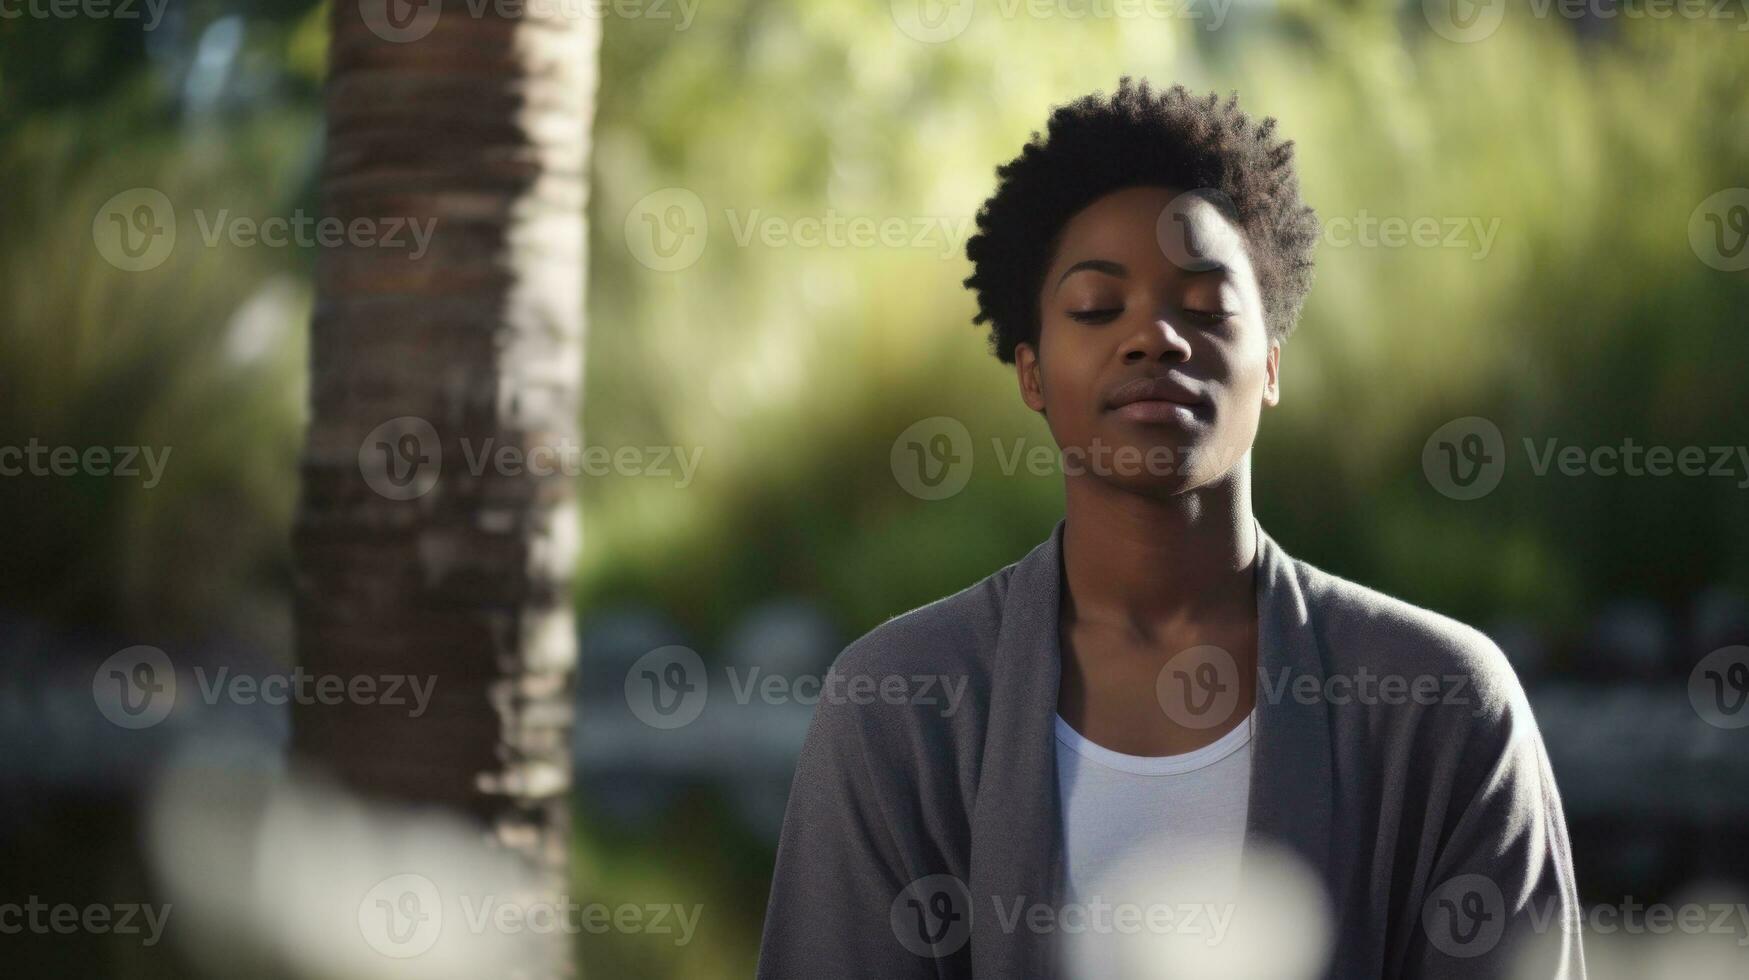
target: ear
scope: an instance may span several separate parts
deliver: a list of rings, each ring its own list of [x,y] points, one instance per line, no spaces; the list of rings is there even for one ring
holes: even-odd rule
[[[1044,413],[1045,405],[1039,370],[1039,358],[1034,346],[1025,342],[1015,345],[1015,364],[1020,393],[1025,404],[1035,412]]]
[[[1270,340],[1266,363],[1266,382],[1263,394],[1263,404],[1272,408],[1279,403],[1280,395],[1280,386],[1279,365],[1281,345],[1279,340]]]

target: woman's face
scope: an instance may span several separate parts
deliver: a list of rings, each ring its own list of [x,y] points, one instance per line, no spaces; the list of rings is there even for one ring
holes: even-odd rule
[[[1039,342],[1017,346],[1016,363],[1024,401],[1045,416],[1070,475],[1088,475],[1139,493],[1168,496],[1221,480],[1241,461],[1255,439],[1262,407],[1278,403],[1279,344],[1267,337],[1260,291],[1242,234],[1207,197],[1159,187],[1132,187],[1113,192],[1089,204],[1065,225],[1041,286]]]

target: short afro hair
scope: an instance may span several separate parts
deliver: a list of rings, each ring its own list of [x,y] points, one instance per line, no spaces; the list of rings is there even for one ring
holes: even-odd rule
[[[974,272],[963,283],[977,294],[979,310],[973,324],[990,323],[991,350],[1002,362],[1013,363],[1018,343],[1037,343],[1039,327],[1038,295],[1060,231],[1076,213],[1107,193],[1132,186],[1160,186],[1185,190],[1212,190],[1245,236],[1264,302],[1266,328],[1273,339],[1284,340],[1293,329],[1312,278],[1311,249],[1319,234],[1316,214],[1300,200],[1292,142],[1274,139],[1275,118],[1256,123],[1239,110],[1236,92],[1223,104],[1215,93],[1195,98],[1179,85],[1159,94],[1125,76],[1109,101],[1096,92],[1054,110],[1044,139],[1036,132],[1017,158],[997,168],[998,187],[977,213],[977,232],[965,245]]]

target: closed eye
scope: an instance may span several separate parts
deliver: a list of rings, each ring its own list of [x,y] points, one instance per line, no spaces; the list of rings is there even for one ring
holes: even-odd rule
[[[1239,314],[1232,312],[1213,310],[1206,310],[1186,309],[1185,313],[1194,319],[1207,323],[1222,323],[1232,319]]]
[[[1067,315],[1072,319],[1082,323],[1094,324],[1108,322],[1114,319],[1122,312],[1122,308],[1109,308],[1107,309],[1100,309],[1069,311]]]

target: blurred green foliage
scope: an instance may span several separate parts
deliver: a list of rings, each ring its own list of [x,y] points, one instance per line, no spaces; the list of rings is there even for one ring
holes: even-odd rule
[[[291,55],[308,40],[315,11],[298,24],[258,24],[227,84],[273,78],[267,110],[189,113],[166,95],[175,88],[144,59],[117,59],[108,95],[83,104],[48,101],[27,114],[15,112],[0,125],[0,168],[8,181],[0,238],[0,446],[145,447],[165,460],[161,482],[116,475],[23,475],[0,479],[0,508],[12,516],[0,586],[0,612],[68,630],[157,641],[173,636],[231,635],[287,652],[288,541],[302,426],[311,257],[293,250],[204,244],[199,230],[224,214],[261,218],[315,208],[314,166],[320,156],[315,68]],[[120,270],[106,261],[94,245],[93,219],[111,196],[141,186],[163,191],[178,214],[179,242],[164,265],[141,273]],[[12,78],[11,92],[29,92],[47,82]],[[67,21],[76,39],[91,33],[89,22]]]
[[[1220,33],[1189,24],[975,18],[953,43],[921,44],[894,30],[884,7],[833,2],[712,10],[678,38],[653,22],[610,23],[598,131],[588,429],[592,441],[703,447],[700,478],[685,490],[645,477],[591,485],[584,601],[654,596],[710,637],[750,603],[776,590],[823,596],[853,632],[975,581],[1041,539],[1061,512],[1058,478],[1000,474],[990,440],[1049,444],[1045,428],[1018,402],[1009,370],[987,355],[960,280],[970,270],[958,250],[739,246],[735,233],[753,214],[970,219],[994,177],[1055,104],[1131,73],[1200,90],[1237,90],[1252,113],[1274,115],[1297,144],[1305,194],[1326,220],[1395,217],[1496,227],[1488,247],[1365,247],[1326,240],[1302,327],[1284,351],[1284,403],[1266,417],[1254,464],[1259,515],[1274,535],[1307,559],[1442,610],[1483,620],[1505,614],[1567,624],[1605,597],[1639,594],[1678,601],[1706,582],[1749,583],[1749,495],[1730,478],[1533,477],[1522,444],[1741,444],[1747,277],[1704,266],[1687,245],[1688,218],[1700,200],[1749,174],[1749,81],[1735,24],[1637,23],[1619,37],[1580,44],[1566,24],[1514,17],[1484,43],[1456,44],[1381,9],[1235,9]],[[1437,494],[1421,473],[1421,446],[1439,424],[1470,414],[1495,420],[1513,458],[1502,486],[1483,500],[1458,502]],[[888,449],[907,424],[937,414],[965,421],[978,453],[970,486],[945,502],[912,499],[889,474]],[[674,273],[643,268],[626,249],[624,218],[644,194],[673,185],[697,192],[709,213],[709,244],[695,265]]]

